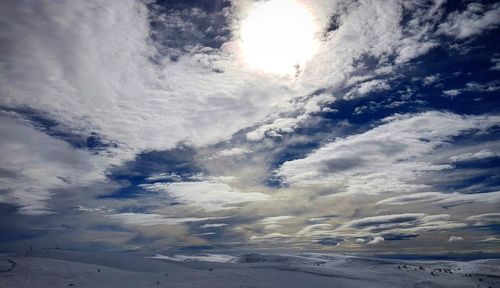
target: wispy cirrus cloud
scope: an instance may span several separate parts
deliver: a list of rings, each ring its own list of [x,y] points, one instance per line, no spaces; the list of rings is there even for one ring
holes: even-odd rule
[[[486,213],[477,215],[473,215],[467,218],[467,220],[473,221],[477,221],[474,224],[479,226],[482,225],[495,224],[500,222],[499,218],[500,214],[495,212],[493,213]]]
[[[500,192],[481,193],[473,194],[453,193],[425,192],[417,193],[387,198],[376,203],[379,205],[399,205],[419,203],[433,203],[433,204],[445,207],[467,204],[493,204],[500,203]]]
[[[498,123],[500,119],[496,116],[461,116],[448,113],[434,112],[428,112],[423,114],[389,117],[380,126],[363,133],[342,138],[327,144],[304,158],[286,162],[276,171],[278,176],[282,177],[284,182],[291,185],[307,187],[317,185],[327,185],[333,193],[359,193],[376,194],[386,192],[408,192],[417,191],[427,186],[423,183],[419,183],[414,180],[424,172],[451,169],[451,165],[444,163],[435,163],[427,155],[437,152],[442,145],[449,142],[452,138],[468,131],[479,130],[484,130]]]
[[[111,219],[122,221],[124,223],[130,225],[148,226],[161,225],[172,225],[184,223],[195,222],[201,222],[211,220],[215,220],[224,219],[224,217],[213,217],[191,218],[174,218],[158,214],[150,213],[119,213],[110,215]]]
[[[21,214],[32,215],[39,215],[57,213],[47,203],[57,189],[74,188],[89,185],[96,182],[106,180],[101,163],[94,158],[90,152],[76,149],[66,142],[49,136],[37,130],[27,121],[0,116],[0,132],[2,136],[0,140],[0,160],[0,182],[1,187],[0,202],[12,204],[18,206]]]
[[[438,33],[449,35],[461,39],[479,35],[482,31],[495,28],[500,24],[499,17],[500,19],[500,5],[497,3],[491,4],[473,3],[469,3],[465,10],[451,13],[447,18],[445,22],[439,25]]]
[[[143,185],[144,189],[153,191],[166,193],[180,203],[191,206],[198,207],[207,211],[215,211],[236,208],[238,204],[241,204],[246,202],[263,201],[268,200],[269,196],[263,193],[255,192],[242,192],[232,187],[225,183],[212,182],[208,181],[201,181],[199,182],[187,182],[165,183],[158,183]]]

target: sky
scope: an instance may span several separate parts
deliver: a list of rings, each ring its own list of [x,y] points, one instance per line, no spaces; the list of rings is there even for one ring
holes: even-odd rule
[[[255,0],[94,0],[90,1],[10,0],[0,1],[0,251],[55,245],[71,249],[110,250],[176,250],[191,251],[224,249],[230,251],[278,249],[348,253],[439,254],[448,253],[500,253],[500,8],[497,1]]]

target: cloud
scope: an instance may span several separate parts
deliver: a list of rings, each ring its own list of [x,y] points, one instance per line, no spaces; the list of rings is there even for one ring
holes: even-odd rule
[[[283,221],[295,218],[294,216],[274,216],[272,217],[267,217],[263,219],[259,220],[259,223],[262,223],[264,226],[265,224],[264,229],[269,230],[275,230],[283,227],[283,225],[279,224],[278,223]]]
[[[371,245],[378,244],[384,242],[385,239],[384,238],[380,236],[376,236],[376,237],[371,240],[372,241],[367,242],[367,244]]]
[[[331,237],[326,237],[328,238],[324,238],[317,240],[313,240],[310,242],[321,245],[336,246],[340,246],[341,244],[344,240]]]
[[[55,213],[47,203],[58,189],[73,188],[89,185],[95,182],[104,181],[105,177],[101,164],[98,158],[88,151],[80,150],[74,148],[66,142],[49,136],[35,129],[30,122],[20,119],[16,119],[0,115],[0,148],[1,152],[0,157],[0,181],[1,185],[0,202],[18,205],[20,209],[19,213],[29,215],[38,215]]]
[[[29,5],[15,1],[2,2],[2,43],[12,43],[3,47],[2,53],[5,63],[0,81],[1,93],[0,106],[12,108],[29,108],[51,117],[76,132],[86,135],[96,132],[104,139],[117,144],[122,161],[133,158],[135,154],[147,150],[166,150],[174,147],[183,140],[196,145],[206,145],[226,139],[239,130],[257,123],[271,114],[290,109],[289,100],[295,97],[291,89],[267,77],[259,75],[235,62],[230,61],[234,56],[230,46],[218,48],[193,46],[178,39],[170,33],[162,35],[182,46],[184,52],[174,61],[162,54],[170,51],[158,51],[156,40],[165,45],[166,39],[151,39],[152,27],[149,21],[155,5],[147,6],[141,1],[128,0],[122,3],[106,0],[96,3],[75,3],[71,1],[42,1]],[[182,21],[176,16],[155,19],[155,27],[174,25],[183,31],[190,30],[189,35],[196,34],[189,27],[200,15],[183,15]]]
[[[106,211],[105,207],[97,207],[93,208],[84,206],[82,205],[78,205],[77,209],[78,211],[89,212],[102,212]]]
[[[200,228],[217,228],[226,226],[229,224],[223,223],[208,223],[210,224],[205,224],[200,226]]]
[[[453,98],[454,97],[459,95],[463,92],[461,90],[457,89],[451,89],[447,90],[444,90],[443,93],[445,95]]]
[[[330,232],[334,235],[357,238],[371,236],[394,237],[394,235],[414,235],[421,232],[449,230],[463,227],[467,224],[449,221],[450,216],[446,214],[428,215],[424,213],[405,213],[401,214],[395,214],[374,216],[348,221]]]
[[[215,211],[228,209],[232,209],[245,202],[262,201],[268,200],[270,198],[267,194],[256,192],[242,192],[237,189],[232,187],[227,184],[218,182],[202,181],[198,182],[187,182],[165,183],[159,182],[152,184],[145,184],[141,186],[145,189],[151,191],[166,193],[166,194],[182,204],[198,207],[206,211]]]
[[[416,3],[405,1],[394,1],[382,3],[378,1],[325,1],[318,1],[310,5],[316,15],[321,15],[320,23],[326,30],[323,40],[314,58],[303,67],[298,81],[300,87],[298,91],[299,95],[315,95],[317,90],[330,92],[337,97],[330,96],[331,101],[340,98],[351,99],[367,95],[371,92],[388,90],[392,86],[388,83],[392,76],[396,76],[398,68],[438,46],[438,42],[433,34],[436,24],[441,18],[444,11],[443,2],[427,3]],[[291,110],[298,114],[293,117],[286,115],[275,116],[247,134],[247,138],[251,141],[259,141],[267,137],[280,137],[295,130],[309,119],[310,114],[301,110],[304,104],[315,98],[297,97]],[[341,91],[354,85],[354,87],[343,96]],[[410,19],[407,24],[403,21],[404,17]]]
[[[119,213],[109,215],[110,218],[121,222],[128,225],[148,226],[161,225],[172,225],[193,222],[201,222],[205,221],[223,219],[227,217],[213,217],[191,218],[170,218],[163,215],[151,213]]]
[[[332,111],[324,106],[335,102],[335,98],[329,94],[319,94],[308,98],[304,101],[298,100],[295,104],[295,113],[300,113],[294,117],[279,117],[270,123],[259,126],[246,134],[247,140],[252,141],[260,141],[266,137],[273,138],[278,138],[294,132],[302,124],[311,119],[315,113]]]
[[[438,33],[449,35],[459,39],[463,39],[478,35],[485,30],[496,28],[500,23],[500,5],[496,3],[490,5],[486,5],[479,3],[469,3],[464,11],[456,11],[451,13],[447,18],[445,22],[439,25]]]
[[[412,222],[416,222],[416,221],[426,216],[422,213],[406,213],[404,214],[398,214],[390,215],[376,216],[355,220],[350,221],[344,224],[340,229],[352,228],[363,229],[367,229],[376,230],[381,228],[386,229],[394,227],[398,227],[402,225],[406,225]]]
[[[436,45],[426,33],[422,33],[422,27],[427,27],[438,14],[433,11],[440,9],[439,4],[434,7],[424,6],[402,1],[394,1],[381,3],[377,1],[339,1],[334,4],[323,2],[325,6],[325,11],[329,11],[337,29],[328,32],[325,38],[325,42],[320,48],[316,56],[305,69],[302,76],[304,82],[315,87],[337,87],[343,84],[353,76],[368,76],[385,75],[388,71],[393,72],[397,65],[404,63],[424,54]],[[407,26],[401,25],[404,13],[411,15],[412,21]],[[365,62],[359,60],[368,60],[373,65],[369,66]],[[393,63],[392,59],[397,59]]]
[[[190,7],[191,3],[158,3],[128,0],[119,3],[109,0],[86,3],[41,0],[29,4],[7,0],[0,4],[0,33],[2,65],[0,112],[0,151],[0,212],[15,229],[56,231],[43,241],[83,239],[93,243],[109,238],[110,244],[123,246],[150,245],[164,249],[193,245],[243,245],[248,242],[268,248],[283,243],[305,248],[342,243],[342,247],[374,249],[360,243],[372,244],[410,238],[415,247],[434,247],[434,235],[470,226],[495,224],[497,215],[486,213],[500,201],[494,168],[477,165],[499,155],[492,137],[500,117],[472,109],[470,116],[437,111],[393,116],[378,120],[391,111],[429,111],[435,103],[416,92],[413,85],[442,90],[447,94],[485,93],[488,98],[499,89],[498,82],[472,79],[455,89],[445,86],[451,78],[432,69],[432,75],[422,77],[427,59],[416,59],[436,47],[464,39],[497,26],[489,20],[499,5],[467,6],[466,10],[448,13],[443,1],[313,1],[308,4],[323,32],[316,35],[320,47],[317,55],[290,77],[275,77],[249,69],[238,54],[238,27],[249,1],[232,1],[230,7],[213,11]],[[438,99],[440,109],[459,111],[464,107],[446,104],[461,99]],[[407,83],[405,72],[420,74]],[[378,91],[383,102],[367,97]],[[471,20],[472,27],[453,26]],[[80,147],[73,138],[92,144]],[[396,99],[403,89],[406,98]],[[495,57],[489,59],[495,68]]]
[[[432,203],[444,207],[468,204],[494,204],[500,202],[500,191],[495,192],[471,194],[453,193],[425,192],[412,194],[387,198],[375,203],[378,205],[403,205],[419,203]]]
[[[373,92],[377,92],[381,91],[388,90],[391,88],[389,84],[384,80],[369,80],[371,81],[364,82],[358,85],[350,91],[344,96],[344,99],[348,99],[350,100],[359,97],[361,97]]]
[[[336,139],[311,153],[304,158],[283,163],[276,173],[287,184],[300,187],[327,186],[332,193],[351,193],[378,194],[386,192],[411,192],[427,187],[415,181],[418,176],[429,171],[438,171],[453,168],[449,165],[435,162],[428,156],[438,152],[441,147],[449,142],[453,137],[474,129],[484,130],[498,123],[500,119],[498,116],[460,116],[455,114],[439,112],[426,112],[426,113],[407,115],[397,115],[387,118],[378,126],[366,132]]]
[[[495,71],[500,71],[500,55],[496,54],[495,55],[491,60],[491,63],[494,65],[489,69]]]
[[[280,233],[269,233],[271,234],[261,235],[254,235],[250,237],[250,240],[253,241],[281,241],[286,238],[289,238],[289,235],[284,234]]]
[[[251,150],[243,148],[236,147],[231,149],[225,150],[223,150],[217,153],[214,157],[215,158],[222,157],[235,156],[247,154],[252,152]]]
[[[278,222],[294,218],[294,216],[275,216],[273,217],[267,217],[263,219],[262,219],[258,221],[264,224],[274,224]]]
[[[469,82],[464,85],[466,86],[462,88],[445,90],[443,92],[444,95],[452,98],[465,93],[468,92],[472,92],[476,93],[483,92],[494,92],[500,89],[500,85],[499,81],[494,80],[496,81],[491,81],[487,83]]]
[[[298,123],[303,119],[299,118],[278,118],[273,123],[261,126],[257,129],[246,134],[249,141],[259,141],[263,139],[267,136],[268,137],[280,137],[286,133],[291,133],[298,127]]]
[[[477,152],[471,153],[466,153],[459,155],[450,157],[451,162],[457,162],[468,161],[477,160],[495,157],[500,157],[500,152],[495,152],[484,149]]]
[[[217,234],[214,232],[207,232],[205,233],[201,233],[195,234],[193,235],[200,236],[208,236]]]
[[[500,238],[494,237],[487,237],[489,238],[485,238],[479,241],[480,242],[500,242]]]
[[[430,75],[423,78],[423,84],[424,86],[428,86],[433,84],[439,81],[440,79],[440,75],[438,74],[433,74],[435,75]]]
[[[464,241],[464,239],[462,237],[458,236],[450,236],[449,240],[447,241],[450,242]]]
[[[465,86],[464,91],[479,92],[496,92],[494,91],[500,90],[500,81],[495,80],[487,83],[470,82],[466,83],[466,88]]]
[[[479,226],[494,224],[500,223],[500,213],[483,213],[485,214],[480,214],[471,216],[466,219],[467,220],[471,221],[475,221],[474,225]]]
[[[431,202],[442,199],[448,195],[442,193],[436,192],[424,192],[422,193],[418,193],[387,198],[377,202],[377,205],[400,205],[414,203],[427,202]]]
[[[304,227],[301,230],[297,232],[297,235],[301,236],[310,237],[319,237],[326,236],[324,237],[331,236],[332,234],[332,225],[328,224],[315,224]]]
[[[155,45],[158,49],[160,54],[175,60],[188,52],[202,47],[215,49],[220,47],[229,40],[231,31],[228,26],[228,20],[227,3],[220,5],[220,0],[211,7],[206,7],[212,4],[209,4],[199,8],[199,3],[191,3],[187,4],[171,2],[167,3],[155,3],[149,5],[152,22],[152,37],[155,41]]]

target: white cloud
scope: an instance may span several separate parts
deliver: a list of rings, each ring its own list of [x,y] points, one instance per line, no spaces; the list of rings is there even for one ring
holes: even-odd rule
[[[310,225],[303,228],[299,231],[297,233],[298,236],[311,237],[327,237],[332,235],[332,225],[328,224],[312,224],[314,225]]]
[[[144,184],[142,187],[147,190],[166,193],[177,201],[187,205],[198,207],[206,211],[215,211],[234,208],[243,203],[248,202],[268,200],[270,198],[267,194],[256,192],[242,192],[224,183],[205,181],[198,182],[187,182],[165,183]]]
[[[128,225],[150,226],[157,225],[172,225],[193,222],[199,222],[211,220],[215,220],[227,218],[228,217],[213,217],[191,218],[173,218],[166,216],[158,214],[150,213],[119,213],[109,215],[110,218],[121,222]]]
[[[274,122],[249,134],[249,139],[258,140],[265,136],[276,137],[292,131],[312,113],[320,111],[322,104],[318,102],[319,97],[313,97],[299,105],[291,105],[289,100],[306,95],[320,87],[327,88],[342,83],[362,67],[356,67],[355,62],[365,56],[372,56],[380,61],[376,71],[391,71],[387,56],[398,55],[406,61],[426,52],[425,41],[415,41],[415,29],[406,31],[400,24],[404,7],[416,13],[418,6],[402,2],[380,3],[374,0],[355,3],[340,1],[336,3],[322,2],[312,3],[311,7],[321,27],[326,27],[334,14],[339,22],[339,29],[327,35],[320,53],[305,69],[299,80],[291,85],[253,73],[230,61],[236,51],[230,41],[220,51],[205,47],[193,48],[174,63],[166,59],[158,63],[149,60],[157,52],[150,42],[151,29],[148,22],[148,11],[144,3],[130,0],[120,4],[103,0],[98,3],[84,3],[40,1],[32,7],[24,7],[16,1],[4,2],[2,19],[5,29],[2,40],[19,48],[3,50],[7,62],[1,81],[2,95],[1,104],[12,107],[28,107],[45,112],[71,128],[82,133],[97,132],[107,139],[119,143],[121,158],[131,158],[135,153],[145,150],[158,150],[171,148],[183,140],[199,145],[215,142],[229,137],[238,130],[255,124],[282,111],[302,110],[304,114],[296,117],[274,118]],[[359,93],[388,87],[379,80],[370,80],[359,85]],[[191,25],[175,15],[162,21],[173,21],[173,27],[184,28]],[[37,8],[44,11],[37,17],[30,17]],[[323,95],[323,101],[334,101],[332,95]],[[210,67],[220,68],[225,73],[214,73]],[[236,14],[233,25],[238,26]]]
[[[500,242],[500,238],[494,237],[487,237],[489,238],[485,238],[481,240],[478,241],[480,242]]]
[[[247,140],[252,141],[259,141],[263,139],[267,136],[268,137],[280,137],[284,134],[288,133],[292,133],[298,126],[300,122],[308,116],[302,115],[297,118],[278,118],[272,123],[260,126],[255,130],[247,133]]]
[[[389,81],[375,78],[391,76],[396,71],[398,67],[424,54],[438,45],[433,35],[437,21],[441,19],[443,11],[443,2],[437,2],[427,4],[404,1],[391,1],[387,2],[373,1],[315,1],[310,4],[315,14],[319,15],[321,25],[325,28],[334,21],[337,29],[326,33],[317,54],[304,66],[297,83],[299,95],[309,95],[321,88],[327,91],[334,91],[352,85],[356,86],[344,96],[348,99],[363,96],[370,92],[390,89]],[[300,116],[290,117],[286,114],[268,121],[246,135],[249,141],[259,141],[267,137],[279,137],[296,129],[304,121],[309,120],[309,113],[302,111],[302,105],[296,105],[295,112],[301,112]],[[404,14],[411,18],[407,25],[402,25]],[[310,100],[306,99],[305,104]]]
[[[1,47],[0,107],[35,109],[84,136],[93,132],[119,145],[96,155],[34,130],[28,122],[1,122],[0,201],[22,206],[22,213],[35,215],[53,213],[49,204],[55,189],[84,186],[104,178],[104,170],[144,151],[172,149],[180,140],[199,147],[230,138],[236,132],[254,130],[246,134],[247,140],[256,141],[292,133],[336,100],[332,92],[353,86],[346,98],[364,96],[374,91],[390,90],[390,80],[399,66],[425,53],[437,45],[431,35],[443,12],[441,0],[431,4],[410,1],[314,1],[309,3],[322,27],[339,25],[336,30],[323,34],[319,55],[301,68],[295,78],[270,77],[240,66],[233,39],[225,39],[221,50],[193,45],[181,46],[175,53],[176,61],[159,54],[150,36],[153,33],[147,8],[142,1],[97,0],[87,3],[40,0],[32,6],[12,0],[0,3],[0,41],[11,44]],[[316,215],[327,215],[334,198],[323,197],[327,192],[377,195],[381,193],[413,193],[380,201],[378,204],[431,203],[436,205],[457,205],[466,203],[497,204],[499,192],[471,194],[429,192],[426,182],[419,180],[422,175],[453,168],[451,164],[465,159],[483,159],[487,153],[466,151],[436,162],[433,156],[447,148],[454,137],[474,129],[485,129],[499,123],[499,116],[461,116],[440,111],[386,118],[377,128],[344,138],[337,138],[302,159],[286,162],[276,171],[291,187],[276,188],[280,201],[270,202],[271,195],[246,191],[236,177],[194,175],[186,182],[185,174],[160,173],[145,180],[161,182],[141,186],[157,194],[144,198],[137,205],[152,204],[158,209],[152,213],[118,213],[109,215],[114,221],[135,226],[139,232],[154,238],[169,238],[172,231],[167,227],[159,232],[154,226],[218,220],[223,217],[190,217],[194,209],[198,213],[235,209],[224,213],[250,213],[245,204],[260,201],[255,215],[294,215],[298,219],[284,222],[291,225],[276,225],[292,216],[274,216],[255,220],[258,229],[279,229],[280,233],[253,235],[253,241],[346,236],[360,242],[380,243],[386,233],[415,233],[464,227],[465,224],[451,221],[447,214],[427,215],[426,213],[379,215],[383,211],[357,210],[353,221],[350,207],[344,207],[345,202],[338,202],[339,216],[309,218],[317,224],[298,228],[296,223]],[[172,28],[188,33],[195,33],[187,19],[179,19],[177,14],[159,21]],[[219,151],[213,158],[261,153],[252,145]],[[496,91],[498,84],[467,83],[465,87],[455,91]],[[469,32],[459,28],[456,36],[491,27],[484,12]],[[93,203],[78,206],[78,211],[115,213]],[[489,214],[468,217],[478,223],[494,223]],[[157,208],[162,200],[170,198],[184,205]],[[225,11],[237,27],[240,15],[237,9]],[[180,227],[174,242],[181,243],[190,232]],[[204,229],[228,226],[226,223],[209,223],[197,227]],[[320,197],[303,187],[317,186],[323,189]],[[363,205],[353,196],[345,206]],[[434,74],[423,79],[424,83],[435,83]],[[265,169],[252,167],[237,175]],[[204,243],[195,238],[185,243]],[[302,199],[294,193],[309,194]],[[399,210],[406,207],[381,207]]]
[[[236,148],[229,149],[227,150],[223,150],[217,153],[214,157],[215,158],[222,157],[235,156],[242,155],[250,153],[252,153],[251,149],[250,151],[249,149],[236,147]]]
[[[484,159],[494,157],[500,157],[500,152],[495,152],[484,149],[476,152],[466,153],[459,155],[450,157],[451,162],[456,162],[467,161]]]
[[[423,82],[424,85],[427,86],[431,85],[439,81],[440,79],[440,75],[438,74],[433,74],[435,75],[431,75],[424,77]]]
[[[476,36],[485,30],[497,27],[500,23],[500,5],[497,3],[490,5],[484,5],[480,3],[470,3],[464,11],[459,12],[457,11],[450,14],[447,18],[445,22],[439,25],[438,33],[445,34],[461,39],[467,38],[472,36]]]
[[[483,213],[485,214],[474,215],[467,218],[467,220],[471,221],[475,221],[474,225],[478,226],[494,224],[500,223],[500,213]]]
[[[229,45],[221,50],[205,48],[190,49],[175,62],[171,61],[166,57],[155,62],[150,59],[160,57],[150,37],[152,33],[149,21],[148,9],[142,1],[127,0],[119,3],[108,0],[101,0],[96,2],[78,3],[71,1],[38,1],[30,5],[16,1],[3,1],[1,9],[1,42],[10,44],[2,48],[3,63],[0,81],[0,105],[11,107],[26,107],[40,111],[61,122],[74,131],[85,135],[96,132],[104,138],[118,143],[122,159],[127,159],[144,150],[159,150],[173,148],[180,141],[186,141],[195,145],[204,145],[226,139],[239,130],[252,125],[272,114],[287,110],[292,106],[287,102],[294,97],[291,88],[274,79],[257,74],[230,60],[234,58]],[[224,73],[213,72],[213,68],[222,69]],[[178,21],[167,17],[161,21]]]
[[[470,194],[454,193],[425,192],[405,195],[388,198],[377,202],[377,205],[399,205],[419,203],[431,203],[442,206],[453,206],[467,204],[494,204],[500,202],[500,191],[495,192],[481,193]]]
[[[207,232],[205,233],[201,233],[195,234],[193,235],[200,236],[205,236],[214,235],[217,233],[213,232]]]
[[[450,237],[448,241],[449,242],[451,242],[464,241],[463,237],[457,236],[450,236]]]
[[[320,5],[325,5],[324,11],[328,11],[338,25],[338,29],[327,34],[324,41],[315,58],[306,66],[301,80],[308,86],[317,87],[338,87],[350,79],[355,73],[357,77],[359,74],[372,76],[390,73],[398,65],[404,63],[424,54],[436,45],[430,36],[432,22],[439,18],[440,3],[431,8],[424,5],[405,1],[391,1],[387,2],[373,1],[323,1]],[[376,61],[374,69],[368,69],[361,60],[364,57]],[[414,17],[406,27],[402,25],[403,13],[408,13]],[[391,57],[395,57],[396,61],[391,61]]]
[[[500,81],[496,80],[487,83],[469,82],[468,82],[463,90],[465,91],[480,92],[493,92],[499,90],[500,90]]]
[[[50,214],[55,212],[46,203],[58,189],[81,187],[97,181],[104,180],[104,172],[98,158],[91,153],[73,148],[66,142],[49,136],[37,130],[25,121],[0,116],[0,167],[0,189],[6,192],[0,194],[0,202],[8,203],[20,206],[20,213],[30,215]]]
[[[289,238],[290,236],[285,234],[279,233],[269,233],[271,234],[261,235],[254,235],[250,237],[250,240],[257,241],[273,241],[280,240],[284,238]]]
[[[267,224],[269,225],[265,225],[264,228],[264,229],[269,230],[276,230],[283,227],[283,225],[277,224]]]
[[[373,237],[380,235],[384,236],[385,234],[404,235],[415,235],[415,234],[427,231],[441,231],[465,227],[467,224],[450,221],[450,216],[446,214],[428,215],[424,213],[404,213],[400,214],[381,215],[352,220],[346,222],[339,227],[329,232],[333,235],[345,237],[355,237],[355,238],[372,236]]]
[[[436,192],[421,192],[423,193],[418,193],[399,196],[384,199],[378,202],[377,201],[377,205],[400,205],[412,203],[429,202],[440,200],[448,196],[442,193]]]
[[[500,71],[500,55],[496,54],[495,55],[491,60],[491,63],[494,65],[489,69],[495,71]]]
[[[459,95],[464,94],[464,92],[496,92],[494,91],[500,90],[500,82],[495,80],[487,83],[469,82],[465,84],[465,87],[457,89],[454,89],[444,90],[443,93],[446,96],[453,98]]]
[[[275,119],[272,123],[261,125],[256,129],[247,133],[247,140],[252,141],[259,141],[267,137],[274,138],[281,137],[285,134],[292,133],[304,122],[310,119],[314,113],[321,112],[319,111],[326,112],[331,111],[324,105],[333,103],[335,99],[332,95],[326,94],[319,94],[309,98],[305,101],[296,103],[295,110],[303,112],[295,117],[284,117]]]
[[[415,181],[418,176],[429,171],[443,170],[453,168],[449,165],[440,163],[433,163],[433,158],[428,156],[436,152],[453,137],[472,129],[478,129],[483,130],[500,122],[500,116],[460,116],[455,114],[438,112],[427,112],[422,114],[404,115],[398,115],[384,119],[382,124],[366,132],[338,139],[325,145],[302,159],[285,162],[276,172],[288,184],[299,187],[322,186],[328,187],[332,193],[344,192],[349,193],[378,194],[385,192],[407,193],[419,190],[428,187]]]
[[[344,239],[344,241],[351,241],[359,243],[377,244],[392,237],[415,237],[424,232],[443,231],[466,227],[467,224],[450,220],[450,215],[446,214],[441,214],[429,215],[425,213],[404,213],[400,214],[393,214],[372,216],[358,219],[347,220],[342,220],[336,224],[327,224],[325,223],[310,225],[303,227],[297,232],[293,234],[289,234],[288,237],[297,241],[311,240],[315,243],[321,243],[320,239],[325,238]]]
[[[368,244],[370,245],[377,244],[384,242],[385,239],[384,238],[380,236],[376,236],[376,237],[372,239],[372,240],[367,243]]]
[[[405,214],[382,215],[353,220],[347,222],[342,225],[338,230],[344,230],[354,228],[374,230],[381,229],[391,229],[395,227],[408,226],[413,226],[414,223],[423,218],[427,215],[423,213],[403,213]]]
[[[209,224],[205,224],[200,226],[200,228],[217,228],[226,226],[229,224],[223,223],[213,223]]]
[[[93,208],[84,206],[82,205],[78,205],[77,209],[78,211],[89,212],[102,212],[106,211],[105,207],[97,207]]]
[[[384,80],[369,80],[371,81],[364,82],[360,84],[359,84],[345,95],[344,98],[349,100],[357,97],[361,97],[373,92],[388,90],[391,88],[389,84]]]
[[[296,217],[294,216],[274,216],[272,217],[267,217],[258,221],[258,222],[263,224],[264,226],[265,224],[264,229],[269,230],[275,230],[284,227],[282,224],[278,224],[278,223],[286,220],[293,219]]]
[[[330,219],[330,217],[316,217],[307,219],[309,222],[320,222]]]
[[[258,221],[264,224],[274,224],[278,222],[294,218],[294,216],[275,216],[273,217],[267,217],[263,219],[262,219]]]
[[[447,90],[444,90],[443,93],[445,95],[453,98],[454,97],[459,95],[463,92],[461,90],[457,89],[451,89]]]

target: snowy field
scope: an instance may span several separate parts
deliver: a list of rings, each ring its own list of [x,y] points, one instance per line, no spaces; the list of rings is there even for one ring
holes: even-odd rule
[[[22,255],[5,255],[0,258],[0,287],[127,287],[315,287],[384,287],[500,287],[500,260],[480,260],[467,262],[447,261],[417,261],[395,260],[355,257],[331,254],[304,253],[290,255],[278,254],[248,254],[235,257],[217,254],[181,255],[172,255],[128,253],[87,253],[58,250],[29,251]]]

